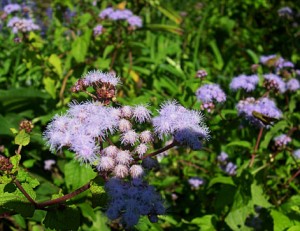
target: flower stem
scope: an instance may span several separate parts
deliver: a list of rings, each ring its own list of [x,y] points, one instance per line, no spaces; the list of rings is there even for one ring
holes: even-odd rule
[[[263,127],[261,127],[259,131],[258,135],[254,149],[253,153],[252,153],[250,162],[249,167],[252,167],[254,162],[254,160],[256,156],[256,155],[260,142],[263,132]]]
[[[141,160],[147,158],[147,157],[151,157],[161,153],[167,150],[172,148],[173,147],[178,145],[179,144],[175,141],[172,142],[172,143],[154,152],[148,154],[140,158]]]

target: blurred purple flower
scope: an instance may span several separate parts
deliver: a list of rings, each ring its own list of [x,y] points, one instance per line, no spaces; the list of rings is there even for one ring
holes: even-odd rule
[[[230,89],[235,90],[235,91],[239,89],[244,89],[248,92],[255,90],[255,88],[259,81],[259,79],[257,75],[249,75],[251,76],[244,75],[240,75],[237,77],[233,78],[230,84]]]

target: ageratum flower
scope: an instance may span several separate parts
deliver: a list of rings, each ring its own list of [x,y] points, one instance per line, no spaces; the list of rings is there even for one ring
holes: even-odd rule
[[[293,152],[293,156],[298,160],[300,159],[300,149],[298,149]]]
[[[293,92],[298,90],[299,88],[300,90],[300,82],[295,78],[293,78],[289,80],[286,84],[286,89]]]
[[[134,15],[128,18],[127,19],[128,24],[133,28],[138,28],[142,27],[142,19],[138,16]]]
[[[114,108],[101,106],[91,102],[87,102],[82,104],[71,104],[69,109],[65,115],[56,115],[49,125],[44,133],[44,138],[50,147],[51,150],[56,150],[66,146],[76,153],[76,158],[83,162],[93,162],[99,149],[94,141],[100,137],[104,140],[109,133],[114,133],[114,132],[118,126],[119,121],[119,117],[113,113]]]
[[[97,24],[97,26],[93,28],[93,32],[94,36],[97,36],[102,34],[103,32],[103,26],[99,24],[98,26]]]
[[[9,4],[5,6],[4,9],[3,9],[6,14],[11,14],[12,12],[19,11],[21,10],[21,6],[18,4]]]
[[[169,101],[163,105],[159,111],[159,115],[153,118],[153,123],[154,129],[161,139],[165,135],[173,135],[175,140],[181,144],[185,144],[189,146],[193,149],[200,149],[201,145],[200,139],[209,139],[209,130],[205,125],[203,121],[203,117],[201,113],[193,110],[189,110],[178,104],[174,101]]]
[[[278,147],[283,147],[285,146],[292,141],[290,137],[285,134],[282,134],[274,138],[275,144]]]
[[[225,94],[218,84],[206,84],[202,86],[196,91],[196,96],[198,100],[204,103],[209,103],[215,101],[216,101],[219,103],[221,103],[225,101],[226,100],[226,96]]]
[[[255,90],[257,83],[258,85],[259,79],[257,75],[249,75],[251,76],[244,75],[240,75],[234,78],[233,78],[230,84],[230,89],[234,90],[235,91],[239,89],[243,89],[247,91],[248,92]]]
[[[198,177],[193,177],[189,179],[188,182],[192,188],[193,189],[197,189],[202,185],[204,184],[204,180]]]
[[[138,178],[132,180],[128,182],[120,180],[121,179],[112,178],[106,183],[105,187],[108,194],[110,198],[109,206],[106,213],[109,219],[113,220],[119,218],[121,218],[122,223],[124,224],[126,228],[130,228],[138,223],[140,216],[148,216],[151,222],[157,222],[157,215],[161,215],[165,213],[165,209],[160,195],[156,193],[155,189],[151,186],[144,182]],[[130,171],[141,174],[140,171],[142,169],[138,169],[133,165]]]
[[[260,120],[253,115],[253,112],[261,113],[263,115],[272,118],[278,119],[282,117],[282,113],[276,106],[275,102],[265,97],[256,100],[252,97],[249,97],[244,100],[240,100],[236,107],[237,107],[238,113],[238,114],[243,116],[252,123],[258,126],[259,127],[266,127],[266,125]]]
[[[8,27],[12,28],[12,32],[14,33],[23,32],[21,33],[29,32],[35,30],[40,30],[40,27],[34,23],[32,19],[22,19],[18,17],[14,17],[10,19],[7,25]]]
[[[104,83],[108,83],[114,86],[116,86],[120,83],[120,79],[115,75],[111,73],[106,73],[98,70],[94,70],[89,72],[85,75],[82,77],[83,82],[85,86],[90,86],[95,83],[100,82]]]

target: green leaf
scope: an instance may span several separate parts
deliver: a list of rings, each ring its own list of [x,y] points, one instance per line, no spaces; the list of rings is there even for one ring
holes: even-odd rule
[[[86,203],[81,203],[83,204],[79,204],[78,207],[79,207],[81,211],[83,216],[91,220],[91,221],[95,221],[96,219],[95,213],[93,209],[90,204]]]
[[[50,64],[54,67],[54,71],[57,73],[60,78],[62,78],[63,77],[62,72],[62,64],[60,58],[55,54],[51,54],[48,60]]]
[[[12,174],[18,171],[19,167],[19,163],[21,158],[21,155],[19,154],[17,154],[11,157],[10,158],[10,162],[13,166],[13,169],[11,171]]]
[[[252,184],[251,185],[251,191],[253,204],[256,205],[260,206],[264,208],[268,208],[272,206],[273,205],[269,203],[263,191],[263,188],[260,186],[254,183]]]
[[[57,98],[56,97],[56,91],[55,80],[54,80],[49,77],[45,77],[43,80],[43,83],[45,87],[45,90],[50,94],[53,99]]]
[[[36,98],[49,99],[49,95],[46,93],[42,92],[39,90],[32,88],[20,88],[16,89],[12,89],[4,90],[0,90],[0,101],[6,102],[9,101],[14,101],[18,99],[20,100],[24,100],[28,101],[31,98]]]
[[[231,185],[235,186],[235,184],[233,180],[232,181],[232,177],[219,176],[214,178],[209,182],[208,188],[209,187],[213,186],[213,185],[218,183]]]
[[[35,159],[30,159],[28,160],[27,160],[23,162],[23,166],[26,168],[30,168],[33,167],[36,161]]]
[[[87,183],[91,180],[96,177],[97,174],[93,170],[91,166],[89,165],[80,165],[80,163],[74,160],[73,160],[66,164],[64,169],[65,171],[65,181],[68,188],[70,191],[77,189]]]
[[[271,217],[272,215],[274,225],[273,230],[276,231],[280,231],[285,230],[290,227],[294,226],[294,224],[287,216],[280,212],[275,210],[271,210]]]
[[[48,228],[58,230],[78,230],[78,229],[80,225],[80,214],[78,210],[75,206],[71,206],[64,209],[57,209],[48,211],[44,220],[43,219],[43,223],[47,229]]]
[[[28,145],[30,142],[30,135],[28,133],[27,134],[23,128],[17,135],[15,138],[15,144],[19,145],[24,146]]]
[[[216,230],[214,225],[215,221],[214,222],[215,218],[215,215],[206,215],[202,217],[195,218],[189,223],[194,224],[200,227],[201,229],[201,231],[212,231]]]
[[[250,149],[252,148],[252,144],[250,142],[246,141],[233,141],[229,143],[225,146],[227,147],[236,146],[238,146]]]
[[[74,42],[73,41],[72,46],[71,53],[74,58],[75,58],[76,62],[78,62],[79,63],[84,61],[88,50],[89,44],[90,39],[92,32],[91,30],[87,31],[86,31],[84,35],[76,38]]]

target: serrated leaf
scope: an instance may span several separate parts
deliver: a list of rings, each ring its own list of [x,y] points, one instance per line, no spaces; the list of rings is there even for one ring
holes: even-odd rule
[[[93,170],[91,166],[89,165],[80,165],[80,163],[76,161],[73,160],[66,164],[64,169],[65,171],[65,181],[67,186],[69,190],[74,190],[82,186],[87,183],[91,180],[96,177],[97,174]]]
[[[27,134],[23,128],[16,136],[15,139],[15,144],[19,145],[24,146],[28,145],[30,142],[30,135],[28,133]]]
[[[11,171],[12,174],[18,171],[19,167],[19,163],[21,158],[21,155],[19,154],[17,154],[11,157],[10,158],[10,162],[13,166],[13,167]]]

